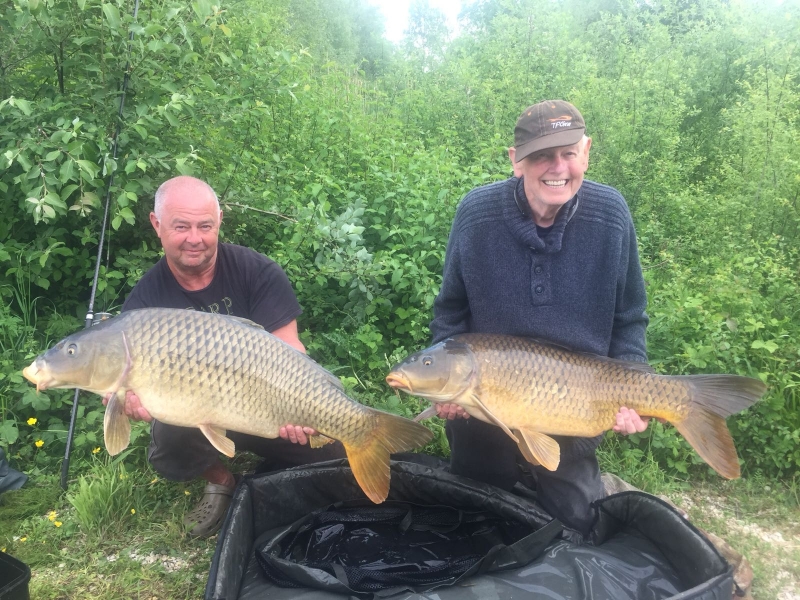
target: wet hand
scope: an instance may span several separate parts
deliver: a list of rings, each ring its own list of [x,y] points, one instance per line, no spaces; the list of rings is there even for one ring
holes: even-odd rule
[[[313,428],[288,424],[280,428],[279,433],[280,437],[285,440],[303,445],[307,444],[309,436],[318,435],[318,432]]]
[[[637,412],[622,406],[616,416],[616,424],[613,428],[613,431],[626,435],[644,432],[650,422],[648,417],[641,418]]]
[[[127,390],[124,403],[124,412],[131,420],[151,422],[153,418],[147,410],[143,407],[139,398],[134,392]],[[107,405],[112,394],[108,394],[102,399],[103,405]]]
[[[436,404],[437,415],[443,419],[453,420],[459,418],[469,418],[469,414],[459,405],[451,403],[445,403],[441,404]]]

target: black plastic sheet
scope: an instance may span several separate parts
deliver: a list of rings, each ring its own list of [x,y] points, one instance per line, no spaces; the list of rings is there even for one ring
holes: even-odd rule
[[[512,537],[500,543],[505,552],[491,558],[491,569],[473,568],[433,584],[400,582],[388,588],[371,591],[356,590],[345,584],[353,582],[337,569],[302,563],[304,559],[291,553],[283,557],[297,587],[282,587],[269,580],[256,557],[267,546],[280,550],[312,517],[333,507],[339,509],[364,498],[345,461],[332,461],[244,479],[235,493],[232,508],[221,531],[206,590],[206,600],[247,600],[262,599],[333,600],[345,598],[390,598],[394,600],[516,599],[589,600],[730,600],[733,587],[731,568],[713,546],[689,523],[664,502],[644,493],[627,492],[603,499],[596,504],[597,518],[588,540],[576,532],[562,527],[530,499],[454,475],[439,467],[394,460],[388,507],[410,504],[416,507],[449,507],[463,513],[488,513],[500,521],[514,522],[524,536],[515,542]],[[541,530],[551,538],[529,558],[513,550],[521,541]],[[323,555],[329,563],[337,561],[328,544]],[[308,549],[312,534],[299,546]],[[440,560],[446,553],[440,548],[436,553]]]

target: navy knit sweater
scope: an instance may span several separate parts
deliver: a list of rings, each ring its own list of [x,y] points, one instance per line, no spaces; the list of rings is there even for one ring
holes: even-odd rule
[[[435,343],[455,334],[467,332],[483,332],[528,336],[550,341],[572,349],[633,361],[646,362],[645,331],[648,323],[645,288],[639,261],[634,225],[624,198],[613,188],[585,180],[576,196],[560,209],[552,228],[542,240],[527,209],[522,179],[513,178],[478,188],[468,193],[458,207],[448,242],[441,290],[434,303],[434,318],[430,326]]]

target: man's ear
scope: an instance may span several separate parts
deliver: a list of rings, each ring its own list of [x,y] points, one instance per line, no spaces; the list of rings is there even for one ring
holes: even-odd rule
[[[508,154],[511,164],[514,176],[517,177],[522,177],[522,171],[520,163],[515,162],[516,153],[516,149],[513,147],[508,147]]]
[[[155,213],[151,211],[150,216],[150,220],[151,224],[155,231],[158,237],[160,238],[160,233],[159,229],[160,223],[156,217]]]

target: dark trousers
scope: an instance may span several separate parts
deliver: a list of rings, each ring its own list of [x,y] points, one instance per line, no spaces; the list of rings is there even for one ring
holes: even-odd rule
[[[153,421],[151,427],[151,440],[148,452],[148,458],[154,469],[167,479],[177,481],[185,481],[197,478],[217,461],[220,455],[219,451],[213,447],[199,429],[192,427],[180,427]],[[307,445],[295,444],[280,438],[270,439],[228,431],[227,436],[235,443],[236,451],[251,451],[264,459],[258,469],[262,471],[270,471],[346,457],[344,447],[338,442],[314,449]]]
[[[586,535],[594,522],[594,514],[589,504],[605,495],[595,451],[602,438],[578,438],[554,436],[561,448],[561,461],[556,471],[549,471],[543,467],[530,465],[524,458],[514,441],[500,428],[475,418],[447,420],[446,431],[451,450],[451,473],[492,484],[509,492],[518,481],[528,486],[535,485],[537,500],[546,511],[565,525]]]

